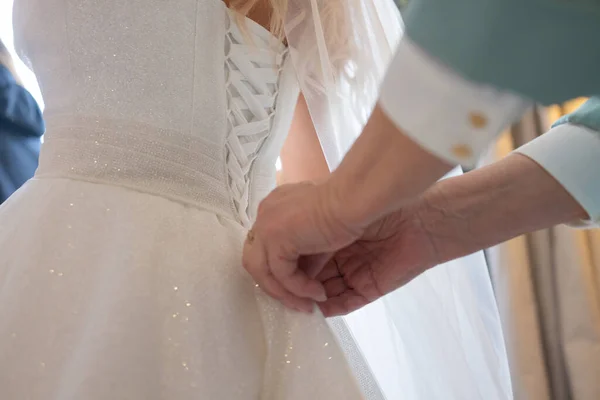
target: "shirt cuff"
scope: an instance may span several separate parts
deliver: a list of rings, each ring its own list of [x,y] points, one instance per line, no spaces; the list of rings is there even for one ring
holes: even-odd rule
[[[494,138],[509,124],[522,115],[530,103],[517,95],[468,81],[432,58],[415,44],[405,35],[400,42],[395,56],[391,63],[382,87],[379,104],[391,120],[409,137],[425,149],[448,162],[472,167]]]
[[[514,150],[534,160],[559,182],[587,212],[590,220],[576,222],[570,225],[582,227],[600,227],[600,180],[598,174],[600,170],[600,133],[581,125],[565,124],[554,127],[546,133],[516,150]]]

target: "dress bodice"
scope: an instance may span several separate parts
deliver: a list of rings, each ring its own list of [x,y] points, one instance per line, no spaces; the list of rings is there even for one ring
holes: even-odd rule
[[[219,0],[15,0],[14,20],[17,52],[34,68],[46,105],[47,131],[37,176],[74,178],[124,186],[194,203],[237,219],[244,225],[249,225],[258,202],[273,186],[276,159],[290,123],[298,92],[295,75],[287,60],[285,47],[261,26],[247,19],[241,27],[236,23],[241,20]]]

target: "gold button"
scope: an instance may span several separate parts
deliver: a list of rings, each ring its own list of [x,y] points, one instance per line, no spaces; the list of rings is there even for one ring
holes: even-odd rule
[[[470,113],[469,114],[469,120],[472,127],[478,129],[482,129],[486,127],[488,123],[487,117],[483,114],[479,112],[472,112]]]
[[[459,144],[452,147],[452,151],[453,155],[460,159],[466,159],[470,158],[473,154],[473,151],[471,147],[467,145],[463,144]]]

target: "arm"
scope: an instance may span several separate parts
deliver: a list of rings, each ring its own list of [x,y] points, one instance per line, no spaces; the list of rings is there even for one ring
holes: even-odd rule
[[[334,171],[329,180],[330,196],[334,204],[331,208],[339,214],[335,217],[353,230],[363,228],[380,217],[401,207],[408,201],[419,195],[452,168],[451,164],[433,155],[403,133],[387,116],[380,107],[376,107],[366,127],[339,167]]]
[[[400,206],[440,177],[443,163],[473,165],[492,140],[510,123],[517,119],[530,103],[526,98],[549,103],[600,90],[600,77],[591,66],[600,64],[600,55],[589,51],[579,38],[600,32],[600,5],[591,11],[581,4],[511,0],[458,0],[450,3],[431,0],[412,0],[405,13],[406,34],[401,41],[381,91],[380,108],[392,124],[373,121],[384,118],[380,112],[375,112],[356,147],[342,164],[335,180],[341,206],[352,196],[355,200],[343,214],[349,215],[348,224],[364,225],[381,215]],[[581,55],[582,62],[574,63],[562,56],[567,48]],[[384,144],[393,149],[396,159],[385,162]],[[380,175],[385,170],[394,171],[395,179],[383,180]],[[378,171],[366,172],[375,162],[382,166]],[[524,34],[541,40],[520,40]],[[419,152],[430,156],[417,157]],[[378,180],[382,185],[371,185]]]
[[[383,215],[398,208],[418,195],[457,164],[473,165],[495,136],[501,132],[507,124],[519,116],[529,103],[516,95],[473,83],[462,78],[453,71],[439,64],[406,38],[401,42],[382,88],[379,105],[372,115],[362,134],[331,179],[333,197],[338,199],[341,214],[337,217],[351,228],[361,228]]]
[[[461,176],[440,181],[423,195],[420,216],[424,227],[437,251],[441,263],[445,262],[497,244],[522,234],[587,217],[586,213],[576,200],[551,176],[533,160],[520,154],[511,154],[506,158],[491,165],[468,173]]]
[[[282,184],[306,181],[320,181],[329,176],[329,170],[321,148],[319,140],[311,119],[306,102],[302,94],[298,101],[288,136],[280,154],[282,168],[278,183]]]

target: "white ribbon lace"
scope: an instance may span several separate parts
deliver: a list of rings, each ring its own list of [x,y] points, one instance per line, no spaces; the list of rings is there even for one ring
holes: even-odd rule
[[[255,35],[250,40],[248,34],[242,32],[232,20],[226,35],[225,50],[226,96],[227,94],[229,131],[226,140],[226,160],[228,176],[228,184],[235,214],[242,225],[247,228],[251,225],[249,211],[251,191],[250,177],[253,164],[270,132],[278,93],[278,82],[287,50],[283,50],[278,55],[273,46],[273,38],[269,39]]]

